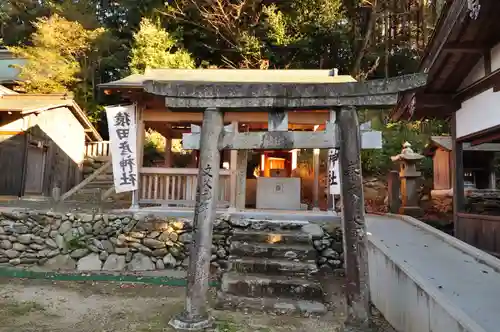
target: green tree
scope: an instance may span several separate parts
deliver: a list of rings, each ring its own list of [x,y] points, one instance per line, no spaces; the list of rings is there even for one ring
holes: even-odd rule
[[[132,73],[142,73],[148,68],[194,68],[195,64],[190,54],[185,50],[177,46],[178,42],[172,35],[145,17],[141,22],[139,30],[133,37],[134,41],[131,53],[129,66]]]
[[[26,65],[20,67],[20,86],[24,91],[34,93],[63,93],[70,92],[74,94],[76,99],[94,122],[98,120],[100,107],[93,100],[93,89],[88,87],[90,79],[94,74],[95,70],[96,52],[98,44],[105,34],[106,30],[102,28],[92,29],[86,29],[78,22],[68,20],[54,13],[51,17],[38,18],[34,24],[35,30],[30,39],[30,45],[9,47],[14,54],[27,60]]]
[[[31,37],[32,46],[9,47],[15,55],[27,59],[27,64],[21,67],[20,84],[26,92],[48,93],[55,92],[65,92],[72,91],[80,79],[81,63],[92,49],[92,45],[105,29],[86,30],[77,22],[71,22],[57,15],[53,15],[49,18],[39,18],[34,24],[36,30]]]

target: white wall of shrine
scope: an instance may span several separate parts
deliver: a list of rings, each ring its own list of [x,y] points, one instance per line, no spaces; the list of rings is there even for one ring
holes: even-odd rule
[[[456,113],[456,126],[457,138],[463,137],[469,135],[500,125],[500,92],[494,92],[492,88],[463,102],[461,108]]]
[[[494,92],[492,88],[463,102],[460,109],[456,113],[457,128],[456,129],[458,138],[477,133],[488,129],[500,125],[500,92]],[[478,62],[461,84],[460,89],[463,89],[486,77],[484,57],[478,61]],[[500,69],[500,43],[490,50],[491,54],[491,71],[494,72]]]

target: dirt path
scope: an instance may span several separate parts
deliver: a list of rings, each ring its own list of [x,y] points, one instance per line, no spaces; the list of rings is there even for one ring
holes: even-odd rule
[[[76,282],[55,282],[38,280],[0,279],[0,316],[2,320],[0,332],[98,332],[174,332],[168,326],[168,320],[182,309],[184,298],[184,289],[177,287],[166,287],[135,284]],[[342,318],[330,316],[317,319],[305,319],[275,316],[264,314],[249,314],[221,311],[214,311],[218,332],[271,332],[298,331],[333,332],[338,330]]]

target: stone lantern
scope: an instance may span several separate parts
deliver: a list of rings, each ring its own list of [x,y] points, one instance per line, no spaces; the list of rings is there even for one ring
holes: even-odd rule
[[[423,210],[419,207],[418,180],[421,176],[421,172],[417,171],[416,166],[417,162],[424,158],[424,156],[414,152],[411,148],[411,144],[407,142],[404,142],[402,152],[396,156],[391,156],[391,161],[400,163],[400,170],[399,174],[401,182],[401,190],[402,204],[399,212],[402,214],[408,215],[416,217],[421,217],[423,214]]]

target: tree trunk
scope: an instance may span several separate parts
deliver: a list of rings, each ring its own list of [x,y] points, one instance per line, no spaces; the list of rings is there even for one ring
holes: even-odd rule
[[[366,30],[365,34],[361,40],[359,47],[356,51],[355,59],[353,63],[353,66],[351,70],[351,75],[358,78],[361,70],[361,63],[363,58],[366,53],[370,43],[374,29],[376,21],[377,13],[377,0],[373,0],[372,6],[372,10],[370,12],[369,17],[366,24]]]

